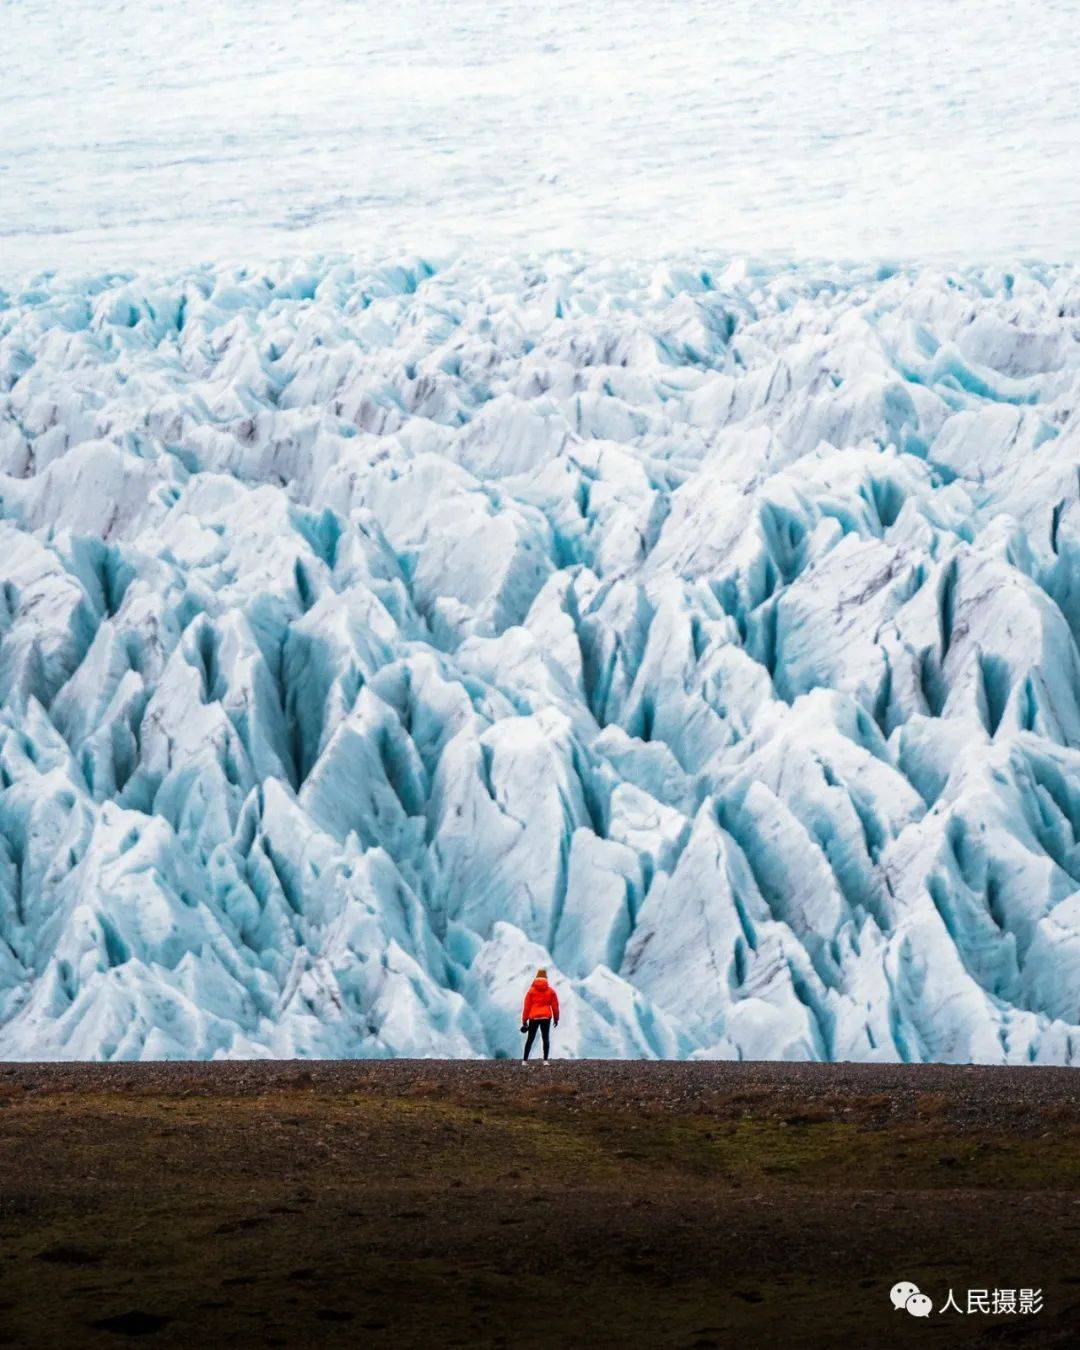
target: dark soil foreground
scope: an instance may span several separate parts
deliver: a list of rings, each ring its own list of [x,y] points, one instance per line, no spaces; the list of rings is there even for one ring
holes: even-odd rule
[[[401,1062],[0,1066],[0,1344],[24,1346],[118,1346],[136,1339],[155,1346],[776,1346],[1075,1345],[1080,1322],[1080,1077],[1073,1070],[741,1064],[554,1063],[550,1064]],[[1035,1315],[938,1314],[950,1287],[963,1307],[969,1289],[1041,1289],[1044,1309]],[[932,1297],[935,1313],[924,1321],[892,1308],[888,1290],[904,1279]]]

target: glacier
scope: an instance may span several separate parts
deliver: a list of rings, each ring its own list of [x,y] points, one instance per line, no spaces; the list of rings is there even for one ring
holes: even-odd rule
[[[534,965],[548,964],[564,1006],[557,1053],[594,1056],[1080,1063],[1080,270],[1072,265],[962,268],[687,259],[648,264],[544,252],[366,265],[337,255],[274,263],[23,276],[0,289],[0,1055],[10,1059],[516,1055],[518,1002]]]
[[[620,0],[617,7],[574,0],[506,1],[264,0],[11,0],[0,7],[5,79],[0,84],[0,274],[58,267],[181,267],[203,259],[256,263],[288,255],[357,251],[382,261],[410,253],[483,258],[584,247],[634,262],[703,249],[778,258],[911,258],[938,263],[1076,259],[1079,127],[1075,91],[1080,9],[1072,0],[902,0],[670,0]]]

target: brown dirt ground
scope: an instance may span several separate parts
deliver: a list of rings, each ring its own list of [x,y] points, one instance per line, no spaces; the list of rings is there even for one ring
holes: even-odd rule
[[[557,1062],[541,1065],[399,1061],[117,1065],[0,1065],[0,1345],[117,1346],[138,1339],[157,1346],[588,1346],[592,1347],[1074,1345],[1080,1322],[1080,1078],[1073,1070],[914,1066]],[[887,1292],[900,1278],[917,1282],[940,1306],[948,1289],[1041,1287],[1045,1310],[1034,1317],[937,1314],[921,1322],[891,1308]]]

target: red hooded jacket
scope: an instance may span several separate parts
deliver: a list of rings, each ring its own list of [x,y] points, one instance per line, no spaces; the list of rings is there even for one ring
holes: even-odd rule
[[[559,1003],[556,993],[544,977],[536,977],[526,993],[523,1005],[522,1023],[535,1019],[559,1018]]]

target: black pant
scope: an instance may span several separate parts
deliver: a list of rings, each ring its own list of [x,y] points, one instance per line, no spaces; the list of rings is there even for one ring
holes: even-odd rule
[[[544,1060],[549,1059],[551,1018],[530,1019],[528,1023],[528,1030],[524,1048],[523,1059],[528,1060],[538,1029],[541,1034]]]

